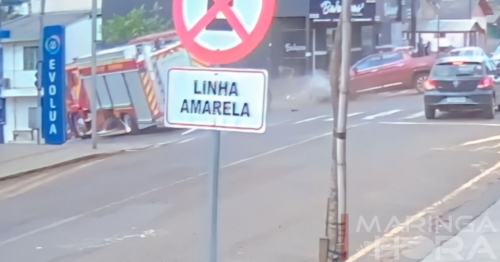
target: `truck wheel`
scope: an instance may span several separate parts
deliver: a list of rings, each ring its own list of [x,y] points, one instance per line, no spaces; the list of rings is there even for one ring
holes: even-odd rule
[[[424,84],[428,77],[429,73],[430,72],[417,72],[419,73],[415,73],[413,77],[413,83],[412,81],[413,88],[414,88],[420,93],[424,93],[425,91]]]
[[[436,109],[434,107],[430,106],[425,106],[425,115],[426,119],[435,119],[436,115]]]
[[[126,130],[127,129],[131,129],[130,134],[138,134],[139,132],[139,130],[136,119],[132,117],[128,114],[124,114],[123,116],[122,114],[122,121],[124,122]]]

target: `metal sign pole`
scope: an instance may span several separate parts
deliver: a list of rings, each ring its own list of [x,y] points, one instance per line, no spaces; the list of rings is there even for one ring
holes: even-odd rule
[[[96,45],[97,31],[97,0],[93,0],[92,3],[92,47],[91,68],[92,74],[91,78],[92,86],[92,93],[90,97],[91,110],[91,119],[92,123],[91,128],[92,148],[97,150],[97,79],[96,75],[97,71]]]
[[[220,141],[221,131],[212,131],[213,137],[213,152],[210,176],[210,192],[211,210],[210,245],[210,262],[217,262],[217,248],[218,238],[217,234],[218,228],[218,201],[219,185],[220,145]]]
[[[38,69],[37,76],[38,81],[37,82],[37,108],[41,109],[41,101],[42,97],[41,92],[43,87],[42,84],[42,71],[43,55],[44,45],[43,41],[44,37],[43,35],[44,29],[44,22],[45,4],[46,0],[41,0],[41,10],[39,19],[40,27],[39,45],[38,49],[39,61],[37,61],[37,65]],[[41,129],[40,126],[37,132],[37,144],[40,145],[41,143]]]

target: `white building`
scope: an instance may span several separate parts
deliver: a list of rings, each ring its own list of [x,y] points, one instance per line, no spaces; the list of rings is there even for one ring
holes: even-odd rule
[[[2,30],[10,30],[10,38],[2,40],[3,50],[3,64],[5,84],[4,89],[1,93],[2,97],[6,99],[6,123],[4,127],[4,142],[36,142],[36,132],[34,135],[29,128],[29,108],[33,108],[37,106],[37,90],[35,86],[36,76],[36,69],[38,58],[38,43],[40,35],[39,29],[40,25],[40,18],[38,14],[31,14],[7,22],[2,25]],[[75,58],[91,52],[91,16],[89,11],[72,11],[68,12],[54,12],[45,14],[45,25],[66,25],[66,63],[71,63]]]

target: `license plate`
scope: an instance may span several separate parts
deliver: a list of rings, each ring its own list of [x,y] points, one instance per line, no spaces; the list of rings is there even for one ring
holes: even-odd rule
[[[466,102],[466,98],[464,97],[448,97],[447,99],[446,97],[446,102],[453,103],[462,103]]]

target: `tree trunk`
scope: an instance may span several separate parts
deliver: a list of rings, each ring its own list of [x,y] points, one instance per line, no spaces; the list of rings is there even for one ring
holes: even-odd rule
[[[327,237],[329,241],[328,253],[329,261],[335,261],[334,257],[339,255],[340,251],[338,248],[339,231],[338,210],[338,199],[337,192],[338,194],[337,181],[337,168],[336,137],[335,137],[338,115],[339,82],[340,78],[340,67],[342,58],[341,55],[341,46],[342,40],[341,35],[341,23],[339,22],[335,33],[334,40],[330,57],[329,69],[331,92],[331,99],[334,122],[333,120],[332,151],[331,178],[331,186],[330,195],[328,201],[328,206]]]

